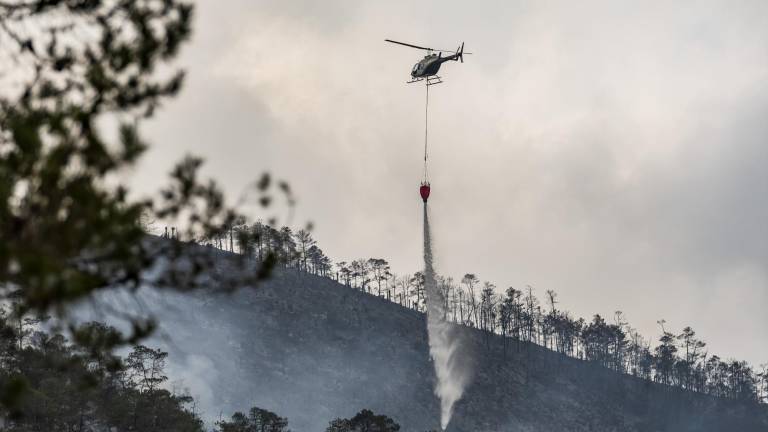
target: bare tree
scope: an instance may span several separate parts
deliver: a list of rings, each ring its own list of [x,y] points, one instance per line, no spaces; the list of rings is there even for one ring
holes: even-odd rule
[[[467,287],[467,297],[468,315],[471,317],[470,324],[476,326],[479,324],[478,309],[477,300],[475,294],[474,287],[479,281],[478,277],[474,274],[469,273],[464,275],[461,282]]]

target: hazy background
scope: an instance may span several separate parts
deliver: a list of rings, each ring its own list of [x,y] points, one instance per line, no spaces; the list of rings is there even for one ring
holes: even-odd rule
[[[768,11],[768,2],[496,2],[467,2],[252,1],[198,2],[194,40],[184,48],[180,62],[189,71],[185,90],[143,130],[155,145],[131,177],[135,191],[149,193],[161,185],[173,162],[188,151],[206,157],[206,173],[220,180],[233,198],[264,170],[289,181],[299,199],[293,225],[312,220],[319,245],[336,261],[365,257],[386,257],[399,274],[421,269],[421,203],[417,190],[421,175],[424,87],[404,84],[423,52],[382,42],[386,38],[452,50],[463,40],[471,53],[464,64],[446,63],[441,71],[445,83],[431,89],[430,131],[432,196],[430,201],[438,271],[458,278],[470,271],[500,287],[533,285],[540,294],[549,288],[559,292],[562,307],[584,317],[621,310],[645,336],[658,337],[657,320],[664,318],[674,333],[690,324],[709,345],[710,352],[759,364],[768,360],[768,314],[768,172]]]

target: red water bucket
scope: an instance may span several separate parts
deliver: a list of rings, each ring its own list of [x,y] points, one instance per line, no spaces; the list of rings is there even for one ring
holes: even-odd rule
[[[419,190],[421,196],[424,202],[426,203],[428,198],[430,194],[430,184],[426,182],[423,182],[420,187]]]

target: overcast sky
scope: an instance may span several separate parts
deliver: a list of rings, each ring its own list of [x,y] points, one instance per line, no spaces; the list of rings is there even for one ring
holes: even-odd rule
[[[218,179],[233,198],[264,170],[289,181],[298,198],[294,225],[312,220],[320,246],[336,261],[365,257],[387,257],[398,274],[421,269],[421,201],[418,196],[422,159],[424,86],[404,84],[423,52],[383,42],[386,37],[447,50],[466,41],[466,63],[446,63],[440,73],[446,83],[431,88],[430,169],[433,190],[430,202],[439,272],[459,278],[470,271],[502,288],[533,285],[540,294],[551,288],[559,293],[562,307],[586,318],[619,310],[646,336],[658,337],[657,320],[664,318],[672,332],[690,324],[709,345],[710,352],[759,364],[768,360],[768,171],[768,2],[533,2],[490,1],[468,4],[464,2],[257,1],[198,2],[195,34],[178,61],[188,72],[186,88],[143,129],[155,145],[134,174],[134,189],[144,193],[158,188],[173,162],[186,152],[206,157],[206,173]]]

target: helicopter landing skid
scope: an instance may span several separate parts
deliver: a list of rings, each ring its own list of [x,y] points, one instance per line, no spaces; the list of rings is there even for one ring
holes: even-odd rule
[[[424,78],[417,78],[407,82],[408,84],[413,83],[424,81],[426,81],[426,86],[434,85],[442,83],[441,77],[435,75]]]

